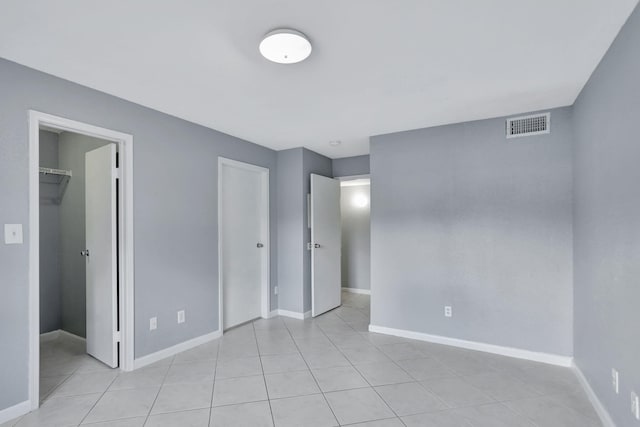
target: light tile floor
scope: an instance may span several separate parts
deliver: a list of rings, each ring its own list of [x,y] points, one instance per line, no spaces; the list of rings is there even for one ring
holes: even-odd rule
[[[111,370],[87,356],[81,342],[65,339],[44,343],[41,352],[41,406],[39,410],[1,426],[71,426],[86,425],[107,427],[172,426],[180,427],[227,426],[325,427],[343,425],[379,427],[416,426],[494,427],[498,426],[587,427],[602,425],[571,370],[547,365],[367,332],[369,320],[369,296],[344,293],[342,306],[320,317],[303,321],[280,317],[256,321],[225,333],[223,338],[130,373]]]

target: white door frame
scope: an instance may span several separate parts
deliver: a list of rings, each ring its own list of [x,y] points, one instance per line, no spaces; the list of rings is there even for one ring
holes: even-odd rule
[[[219,292],[218,296],[219,300],[219,330],[221,334],[224,332],[223,317],[223,239],[222,226],[223,228],[222,201],[223,178],[222,169],[223,165],[251,171],[259,173],[261,178],[261,192],[262,198],[261,202],[262,208],[265,213],[261,220],[261,226],[265,232],[264,251],[262,251],[262,259],[261,312],[262,318],[268,318],[270,311],[270,232],[269,209],[269,169],[262,167],[226,158],[220,156],[218,159],[218,263],[219,277],[218,282]]]
[[[40,368],[39,353],[40,339],[39,264],[39,131],[41,126],[85,135],[113,142],[118,145],[119,159],[119,177],[121,185],[119,196],[119,251],[120,315],[121,336],[120,345],[120,369],[127,371],[133,370],[134,350],[134,298],[133,205],[133,136],[131,135],[48,114],[29,109],[29,265],[29,397],[31,409],[37,409],[39,405],[39,372]]]

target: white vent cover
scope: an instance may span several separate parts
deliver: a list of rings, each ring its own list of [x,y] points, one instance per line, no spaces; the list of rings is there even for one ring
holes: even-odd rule
[[[544,134],[550,133],[550,113],[544,113],[542,114],[531,115],[512,118],[506,120],[506,138],[512,138]]]

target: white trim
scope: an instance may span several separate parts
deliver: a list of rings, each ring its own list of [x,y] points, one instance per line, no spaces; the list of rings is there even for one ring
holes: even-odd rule
[[[554,365],[566,367],[572,367],[573,357],[540,352],[536,352],[528,350],[490,344],[447,337],[416,332],[373,325],[369,325],[369,331],[372,332],[396,336],[439,344],[496,354]]]
[[[286,310],[278,309],[276,313],[280,316],[288,317],[296,319],[303,320],[311,317],[311,311],[308,311],[303,313],[290,311]]]
[[[574,361],[572,367],[577,377],[579,382],[584,390],[586,394],[599,417],[604,427],[615,427],[615,424],[606,408],[599,399],[581,370]]]
[[[350,293],[359,294],[371,295],[371,293],[370,289],[351,288],[349,287],[342,287],[342,291]]]
[[[121,244],[119,248],[120,272],[120,314],[122,339],[120,349],[121,370],[128,371],[133,369],[134,353],[134,271],[133,188],[133,136],[131,135],[36,111],[28,110],[29,126],[29,305],[29,399],[31,403],[31,409],[37,409],[39,405],[39,346],[40,342],[39,323],[39,173],[39,131],[41,126],[62,131],[68,131],[114,142],[118,145],[121,188],[119,203],[120,231],[119,237]]]
[[[186,351],[221,337],[222,335],[221,331],[219,330],[200,336],[180,343],[147,355],[134,359],[134,369],[138,369],[149,365],[182,352]]]
[[[248,170],[259,173],[261,178],[261,183],[262,207],[265,215],[261,218],[261,227],[264,233],[262,239],[264,243],[262,265],[261,308],[261,316],[268,319],[271,314],[270,307],[271,307],[270,266],[270,219],[269,186],[270,180],[269,169],[251,164],[226,158],[219,156],[218,161],[218,270],[219,274],[218,281],[218,291],[219,330],[224,331],[223,318],[223,251],[222,224],[223,220],[222,215],[222,188],[223,184],[222,173],[222,165]]]
[[[28,413],[31,409],[31,403],[28,399],[24,401],[10,407],[0,410],[0,425],[8,421],[12,420]]]
[[[272,318],[278,316],[278,310],[277,309],[270,311],[270,312],[267,318]]]

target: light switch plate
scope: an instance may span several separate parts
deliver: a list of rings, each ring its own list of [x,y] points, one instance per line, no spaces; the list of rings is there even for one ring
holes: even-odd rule
[[[181,310],[177,312],[177,321],[179,324],[185,322],[185,311],[183,310]]]
[[[4,227],[5,244],[23,244],[23,235],[22,224],[5,224]]]
[[[151,318],[150,319],[150,324],[149,329],[152,331],[157,329],[157,317],[153,317]]]
[[[613,389],[616,394],[619,394],[619,374],[617,370],[613,368],[612,369],[611,373],[612,377],[612,385]]]

